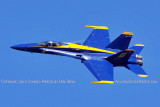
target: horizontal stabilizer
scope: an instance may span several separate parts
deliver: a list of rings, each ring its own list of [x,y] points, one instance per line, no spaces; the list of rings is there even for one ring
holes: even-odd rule
[[[132,37],[133,33],[129,32],[123,32],[122,34],[107,46],[106,48],[116,49],[125,50],[123,49],[128,49],[129,44]]]
[[[131,49],[135,50],[135,53],[138,54],[141,52],[144,47],[144,45],[142,44],[138,44],[134,45],[134,46],[129,49]]]
[[[140,65],[132,64],[128,64],[126,68],[130,70],[136,74],[141,77],[147,77],[148,76],[145,71],[144,71]]]

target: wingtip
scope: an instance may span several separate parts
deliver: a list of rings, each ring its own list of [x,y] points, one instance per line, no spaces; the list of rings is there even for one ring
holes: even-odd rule
[[[138,74],[139,77],[148,77],[148,75]]]
[[[94,83],[107,84],[114,84],[114,81],[108,81],[100,80],[102,81],[92,82],[90,83]]]
[[[108,27],[106,26],[95,26],[87,25],[84,27],[91,27],[95,29],[104,29],[108,30]]]

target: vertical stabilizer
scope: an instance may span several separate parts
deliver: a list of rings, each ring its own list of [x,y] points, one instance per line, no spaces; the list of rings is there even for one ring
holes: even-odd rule
[[[129,49],[131,49],[135,50],[135,53],[138,54],[141,52],[144,47],[144,45],[142,44],[138,44],[134,45],[134,46]]]
[[[129,32],[123,32],[120,36],[110,43],[106,48],[116,49],[125,50],[123,49],[128,49],[129,44],[132,37],[133,33]]]

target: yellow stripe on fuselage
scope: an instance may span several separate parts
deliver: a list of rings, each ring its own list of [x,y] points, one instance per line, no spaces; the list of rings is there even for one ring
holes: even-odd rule
[[[53,47],[54,48],[68,48],[81,49],[94,51],[101,52],[109,53],[113,54],[117,54],[118,53],[106,50],[96,48],[82,45],[70,43],[66,43],[66,45]]]

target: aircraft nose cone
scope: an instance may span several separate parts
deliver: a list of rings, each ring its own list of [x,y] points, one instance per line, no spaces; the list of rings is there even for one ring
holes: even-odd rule
[[[11,46],[10,48],[18,50],[25,50],[27,48],[26,45],[13,45],[15,46]]]
[[[9,48],[16,49],[17,49],[17,46],[12,46]]]
[[[32,46],[39,46],[39,44],[37,43],[29,43],[27,44],[22,44],[11,46],[10,48],[23,51],[31,51],[32,50]]]

